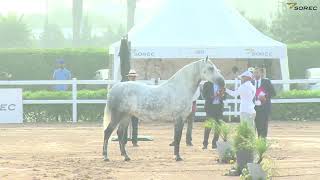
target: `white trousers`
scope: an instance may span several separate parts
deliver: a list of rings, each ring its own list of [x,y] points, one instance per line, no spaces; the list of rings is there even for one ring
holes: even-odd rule
[[[247,122],[249,126],[251,126],[255,131],[255,120],[254,122],[256,114],[257,113],[253,113],[241,112],[240,115],[240,121],[243,122]]]

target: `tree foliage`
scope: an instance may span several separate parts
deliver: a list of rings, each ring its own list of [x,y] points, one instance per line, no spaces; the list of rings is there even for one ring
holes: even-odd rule
[[[9,14],[11,15],[4,16],[0,16],[0,48],[8,48],[23,47],[27,47],[31,46],[31,33],[27,25],[23,20],[23,16],[19,16],[19,17],[13,14]]]
[[[272,22],[270,30],[273,37],[278,40],[288,43],[307,41],[320,41],[320,25],[319,21],[320,17],[320,9],[316,10],[317,11],[309,10],[298,10],[290,9],[286,3],[282,3],[280,6],[280,10],[276,17]],[[311,5],[316,6],[320,8],[320,1],[312,1],[305,5]],[[299,3],[298,3],[298,5],[304,5]]]
[[[80,35],[81,40],[81,44],[86,44],[90,43],[90,41],[92,38],[92,26],[90,22],[89,21],[89,17],[87,16],[85,16],[83,20],[83,25],[81,29],[81,37]]]
[[[134,20],[135,14],[136,4],[137,0],[127,0],[127,31],[129,31],[134,25]]]
[[[44,31],[41,36],[41,43],[42,47],[47,48],[54,48],[65,47],[65,45],[66,41],[63,33],[59,26],[54,24],[47,24],[44,29]]]
[[[83,8],[83,0],[73,0],[72,17],[73,15],[73,37],[74,45],[77,45],[80,38],[80,34],[82,22]]]
[[[320,41],[320,30],[319,32],[320,26],[319,20],[320,18],[320,1],[314,1],[306,4],[300,3],[296,5],[302,5],[317,6],[319,9],[317,10],[298,10],[290,9],[286,2],[279,4],[279,10],[275,17],[273,17],[270,24],[267,23],[265,19],[258,19],[250,18],[246,17],[245,12],[240,12],[253,26],[261,32],[279,41],[287,43],[299,43],[305,41]]]

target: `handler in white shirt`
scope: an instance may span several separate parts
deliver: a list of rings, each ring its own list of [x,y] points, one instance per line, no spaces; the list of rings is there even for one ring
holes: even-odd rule
[[[234,91],[227,89],[226,88],[226,93],[227,93],[232,96],[236,97],[240,95],[240,121],[243,122],[247,122],[253,128],[255,128],[254,121],[256,113],[254,108],[255,106],[253,99],[254,100],[256,89],[252,84],[251,82],[253,75],[250,71],[246,71],[239,76],[241,79],[242,84],[241,84],[239,88]]]

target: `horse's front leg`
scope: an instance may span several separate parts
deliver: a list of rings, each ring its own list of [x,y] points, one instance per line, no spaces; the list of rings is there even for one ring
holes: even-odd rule
[[[183,127],[184,125],[183,118],[179,117],[175,122],[174,140],[175,143],[174,148],[174,154],[176,157],[176,161],[180,161],[184,160],[180,157],[179,151],[180,149],[180,143],[182,135]]]

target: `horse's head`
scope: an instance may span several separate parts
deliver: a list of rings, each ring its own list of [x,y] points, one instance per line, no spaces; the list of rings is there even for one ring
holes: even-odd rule
[[[200,65],[201,80],[208,81],[213,82],[211,83],[216,83],[220,86],[223,87],[225,86],[225,82],[224,78],[221,74],[219,69],[206,57],[205,59],[201,60],[200,61],[201,67]]]

